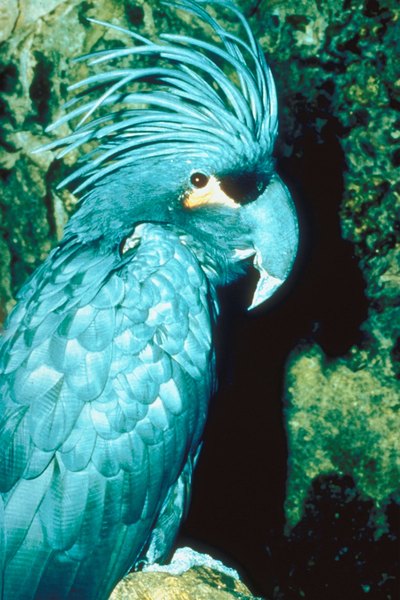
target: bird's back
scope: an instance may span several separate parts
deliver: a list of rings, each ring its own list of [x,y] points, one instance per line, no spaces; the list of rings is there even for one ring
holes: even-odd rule
[[[161,559],[168,553],[184,509],[193,461],[205,421],[208,400],[213,384],[212,329],[208,281],[193,254],[174,234],[160,226],[142,225],[137,229],[134,247],[124,252],[103,252],[99,243],[79,247],[73,239],[56,249],[23,289],[18,304],[11,316],[0,349],[0,385],[1,397],[0,430],[0,558],[3,600],[39,598],[107,598],[113,586],[139,558]]]

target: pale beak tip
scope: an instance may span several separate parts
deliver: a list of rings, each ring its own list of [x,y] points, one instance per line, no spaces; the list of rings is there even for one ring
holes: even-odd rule
[[[261,271],[261,276],[258,282],[252,301],[251,305],[247,308],[248,312],[261,304],[266,300],[270,298],[275,292],[284,282],[284,280],[275,277],[269,274],[266,270]]]

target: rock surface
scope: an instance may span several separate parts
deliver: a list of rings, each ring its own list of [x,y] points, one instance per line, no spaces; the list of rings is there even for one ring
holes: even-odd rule
[[[330,279],[321,276],[321,287],[326,285],[325,302],[333,314],[315,322],[315,335],[308,336],[292,355],[289,363],[286,413],[290,456],[287,508],[288,523],[295,524],[301,516],[303,503],[314,477],[329,472],[352,475],[361,491],[379,507],[394,493],[399,493],[399,427],[400,259],[399,182],[397,172],[399,156],[398,111],[400,74],[396,58],[398,14],[394,1],[335,3],[302,2],[296,10],[290,2],[275,5],[280,22],[278,38],[286,37],[290,55],[290,88],[287,119],[298,121],[282,128],[291,133],[284,142],[291,171],[299,176],[314,213],[315,223],[320,230],[314,236],[327,235],[327,241],[317,240],[316,249],[324,256]],[[343,254],[330,238],[328,223],[324,232],[323,206],[328,216],[336,200],[341,236],[350,242],[365,284],[358,284],[357,274],[347,273]],[[364,301],[355,299],[363,287]],[[322,330],[331,321],[332,332]]]
[[[180,575],[172,575],[165,573],[139,572],[130,574],[119,583],[109,600],[234,600],[256,600],[244,584],[234,579],[205,567],[195,567]]]

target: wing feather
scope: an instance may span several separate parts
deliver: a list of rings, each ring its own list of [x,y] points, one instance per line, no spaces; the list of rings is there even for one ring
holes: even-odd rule
[[[98,352],[103,350],[112,343],[113,337],[115,333],[115,311],[109,307],[105,309],[96,309],[97,313],[90,324],[77,338],[80,344],[88,351]]]
[[[0,492],[8,492],[16,482],[22,475],[26,466],[26,463],[31,451],[31,444],[27,430],[26,415],[28,410],[28,406],[10,406],[10,408],[4,412],[0,427]]]
[[[209,293],[206,281],[198,277],[203,289],[193,288],[186,270],[195,259],[188,250],[185,255],[170,248],[176,243],[176,235],[155,227],[157,235],[151,235],[152,251],[140,244],[129,262],[126,258],[118,270],[107,256],[106,267],[93,250],[86,249],[83,256],[68,247],[65,258],[55,252],[49,274],[42,269],[42,281],[30,282],[26,294],[27,311],[18,311],[24,322],[4,342],[10,350],[9,358],[2,356],[7,376],[4,380],[5,417],[0,428],[0,485],[11,492],[4,494],[8,551],[5,569],[10,573],[7,586],[15,583],[23,561],[37,565],[37,573],[24,579],[22,589],[34,589],[46,596],[54,589],[85,591],[95,572],[107,573],[108,581],[116,581],[137,560],[147,543],[155,520],[170,489],[174,487],[203,427],[206,409],[199,410],[198,404],[207,402],[211,382],[208,370],[205,377],[199,377],[195,362],[205,363],[210,342],[209,333],[191,336],[192,314],[201,315],[206,304],[200,295]],[[42,306],[34,320],[28,320],[38,299],[50,310],[52,299],[56,306],[54,319],[48,319]],[[29,561],[34,545],[43,548]],[[38,323],[39,333],[29,329],[31,321]],[[158,261],[165,269],[165,275],[154,269]],[[183,286],[181,299],[174,284]],[[178,523],[182,513],[178,511],[174,522]],[[46,287],[55,292],[46,297]]]
[[[120,464],[117,455],[114,453],[113,440],[108,440],[98,435],[96,440],[91,459],[92,463],[101,474],[106,477],[112,477],[118,474],[120,470]]]
[[[35,401],[31,406],[28,419],[31,437],[35,445],[42,450],[47,451],[53,451],[61,446],[71,432],[82,409],[83,403],[77,395],[73,394],[62,375],[60,377],[53,386],[44,393],[39,389]]]
[[[146,448],[144,461],[137,466],[129,471],[125,471],[123,476],[122,499],[122,507],[121,516],[123,524],[130,525],[136,523],[142,519],[147,493],[149,483],[148,460],[148,449]]]
[[[102,475],[93,467],[86,470],[89,476],[88,492],[85,506],[80,516],[81,524],[80,528],[73,545],[64,552],[66,556],[75,561],[81,561],[87,559],[101,540],[101,532],[104,513],[105,499],[107,483],[107,479]],[[76,473],[71,474],[76,476]]]
[[[53,550],[65,550],[71,548],[77,539],[80,528],[81,528],[89,491],[89,475],[86,470],[71,472],[64,467],[60,468],[59,463],[55,461],[53,476],[39,509],[39,516],[44,530],[46,541]]]
[[[112,357],[112,347],[108,346],[104,350],[97,352],[86,351],[83,355],[83,360],[78,369],[66,373],[66,381],[72,393],[74,394],[84,402],[88,402],[98,398],[104,389],[109,376]]]
[[[53,464],[47,470],[36,478],[34,487],[29,480],[21,479],[9,494],[5,498],[4,529],[6,533],[6,563],[10,561],[19,549],[24,540],[29,534],[35,516],[51,481],[53,473]]]
[[[91,459],[97,436],[96,430],[92,426],[90,414],[90,405],[86,404],[79,416],[73,429],[58,451],[58,458],[62,461],[66,468],[72,471],[79,471],[85,469]]]
[[[32,444],[30,455],[28,459],[26,467],[23,474],[24,479],[35,479],[44,472],[44,471],[49,465],[54,455],[54,451],[44,451],[37,447]]]
[[[26,534],[23,542],[11,559],[7,562],[4,573],[4,598],[15,598],[16,590],[18,590],[18,598],[35,598],[42,577],[48,562],[51,558],[53,552],[49,547],[45,545],[40,522],[36,514]]]

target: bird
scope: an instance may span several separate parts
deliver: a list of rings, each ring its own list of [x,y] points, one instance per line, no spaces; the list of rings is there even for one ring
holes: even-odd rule
[[[61,117],[47,129],[51,132],[62,125],[71,133],[47,143],[43,149],[56,152],[59,159],[71,151],[81,155],[77,166],[60,185],[75,183],[79,204],[66,225],[62,239],[23,286],[5,326],[0,345],[0,592],[1,600],[58,599],[105,600],[122,577],[132,569],[167,561],[189,503],[192,476],[201,446],[209,402],[216,389],[215,333],[219,314],[218,289],[244,275],[252,266],[259,275],[249,310],[269,299],[288,277],[297,253],[299,230],[296,209],[289,191],[276,171],[273,153],[278,124],[276,91],[272,73],[243,13],[231,0],[171,0],[167,9],[189,17],[193,27],[199,23],[209,35],[164,33],[154,41],[118,25],[94,19],[91,26],[111,28],[128,37],[126,46],[98,51],[77,59],[87,61],[93,73],[69,87],[73,95]],[[220,22],[225,10],[237,29],[232,34]]]

